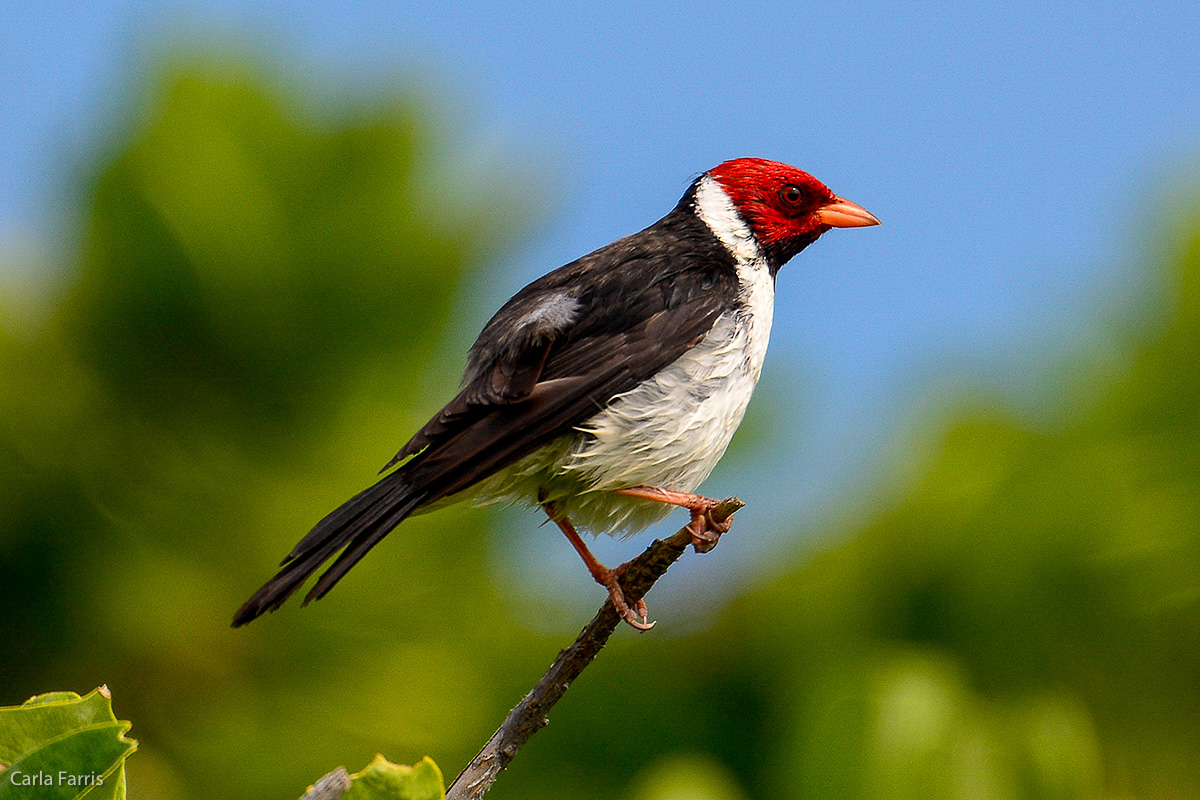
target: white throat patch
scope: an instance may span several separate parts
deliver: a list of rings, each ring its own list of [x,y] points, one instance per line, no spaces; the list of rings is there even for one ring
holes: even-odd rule
[[[738,261],[745,262],[759,262],[763,257],[751,230],[724,189],[710,175],[704,175],[700,180],[695,197],[698,215]]]

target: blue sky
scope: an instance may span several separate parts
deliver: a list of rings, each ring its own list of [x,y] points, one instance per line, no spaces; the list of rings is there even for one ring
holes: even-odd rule
[[[737,491],[753,505],[764,542],[794,508],[820,509],[864,476],[904,469],[886,459],[904,421],[947,396],[993,391],[1029,409],[1039,405],[1030,388],[1077,352],[1109,339],[1113,316],[1137,316],[1153,280],[1129,267],[1186,177],[1200,175],[1200,3],[686,3],[300,2],[264,0],[112,3],[14,2],[0,9],[0,265],[52,260],[70,195],[70,168],[98,149],[133,103],[140,72],[167,43],[248,49],[323,97],[366,96],[381,88],[414,85],[440,105],[463,165],[521,164],[542,192],[537,231],[481,281],[477,327],[495,304],[536,275],[651,222],[671,207],[694,175],[732,156],[757,155],[794,163],[881,217],[880,229],[832,232],[781,272],[774,335],[764,380],[791,427],[779,433],[778,460],[735,481],[718,473],[713,493]],[[723,546],[745,565],[762,558],[771,547]]]

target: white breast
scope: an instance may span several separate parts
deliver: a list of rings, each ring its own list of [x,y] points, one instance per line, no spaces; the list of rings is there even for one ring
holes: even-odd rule
[[[614,399],[607,408],[578,428],[585,436],[561,467],[565,474],[578,474],[590,492],[605,492],[634,485],[647,485],[691,493],[707,478],[725,451],[744,414],[758,379],[766,349],[772,307],[769,299],[751,312],[746,306],[723,314],[702,343],[640,386]]]

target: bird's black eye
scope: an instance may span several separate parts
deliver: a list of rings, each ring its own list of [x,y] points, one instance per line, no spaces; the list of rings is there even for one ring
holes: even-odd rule
[[[787,184],[780,191],[780,197],[786,204],[795,205],[801,201],[803,194],[800,188],[794,184]]]

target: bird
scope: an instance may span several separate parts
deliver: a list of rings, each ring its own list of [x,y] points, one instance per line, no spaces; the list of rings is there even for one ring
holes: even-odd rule
[[[468,353],[460,391],[398,450],[374,483],[325,516],[291,549],[276,574],[235,613],[234,628],[277,608],[332,558],[305,597],[304,604],[326,595],[362,557],[408,516],[465,500],[474,504],[517,503],[539,507],[570,541],[623,620],[640,631],[652,627],[645,602],[627,603],[618,581],[621,567],[607,568],[594,557],[579,533],[631,535],[664,518],[676,506],[689,510],[692,544],[702,553],[730,523],[711,519],[715,500],[694,493],[719,461],[742,419],[761,372],[771,330],[776,275],[785,264],[830,229],[875,226],[880,221],[862,207],[840,197],[807,172],[777,161],[745,157],[726,161],[694,178],[674,209],[648,227],[545,274],[520,290],[486,323]]]

